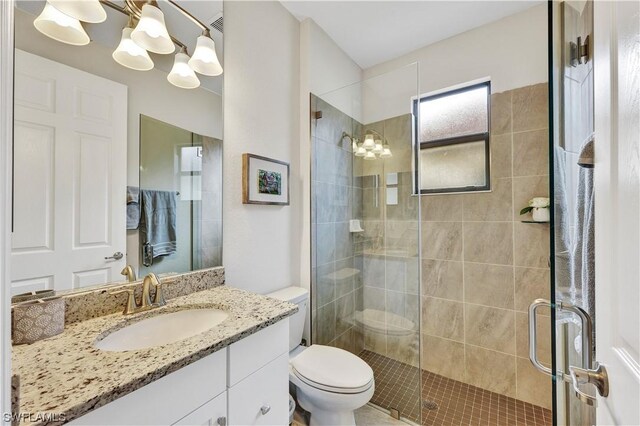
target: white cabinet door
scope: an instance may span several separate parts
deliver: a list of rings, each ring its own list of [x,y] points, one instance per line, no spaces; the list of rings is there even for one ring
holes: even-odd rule
[[[595,109],[595,174],[596,302],[596,359],[606,366],[609,377],[609,396],[600,399],[597,411],[597,425],[640,425],[640,316],[638,305],[640,298],[640,115],[639,111],[640,99],[640,3],[636,1],[596,1],[594,5],[594,36]]]
[[[229,425],[234,426],[259,425],[288,425],[288,392],[289,388],[288,363],[288,354],[284,354],[274,360],[229,389]]]
[[[123,85],[17,49],[15,53],[14,175],[13,225],[11,263],[12,294],[34,290],[49,289],[62,290],[109,282],[119,278],[126,259],[105,260],[116,252],[126,253],[126,232],[125,225],[126,203],[127,103],[127,87]]]
[[[177,422],[173,425],[180,426],[226,426],[227,410],[227,393],[223,392],[215,398],[194,411]]]

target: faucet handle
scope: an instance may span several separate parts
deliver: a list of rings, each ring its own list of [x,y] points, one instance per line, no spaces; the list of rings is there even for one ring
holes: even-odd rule
[[[109,292],[110,295],[115,295],[123,293],[127,293],[127,302],[124,309],[123,314],[126,315],[131,314],[135,312],[137,308],[137,304],[135,298],[134,291],[133,287],[128,289],[123,289],[115,291]]]
[[[164,297],[163,290],[163,283],[156,279],[156,280],[152,281],[153,286],[154,284],[155,292],[153,304],[157,306],[162,306],[166,305],[166,301]]]

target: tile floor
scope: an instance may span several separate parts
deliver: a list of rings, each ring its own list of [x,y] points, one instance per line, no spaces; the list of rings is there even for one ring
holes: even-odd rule
[[[422,412],[422,425],[428,426],[453,425],[540,426],[552,425],[552,414],[550,410],[444,377],[427,371],[423,371],[421,385],[419,381],[419,369],[369,351],[364,351],[359,355],[373,368],[376,381],[376,392],[371,402],[381,407],[398,409],[402,416],[415,422],[419,422],[418,409]],[[415,397],[419,385],[422,391],[422,401]]]
[[[407,426],[407,424],[391,417],[386,413],[369,405],[365,405],[356,411],[355,415],[356,419],[356,426]],[[291,426],[307,426],[309,418],[305,414],[298,406],[294,415],[294,420]]]

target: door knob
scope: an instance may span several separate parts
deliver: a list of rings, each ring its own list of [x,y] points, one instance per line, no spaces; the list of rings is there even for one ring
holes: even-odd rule
[[[594,397],[583,392],[579,389],[579,385],[589,383],[595,386],[600,396],[607,397],[609,393],[608,375],[605,367],[597,362],[595,364],[596,369],[585,369],[573,366],[569,367],[573,388],[577,398],[588,405],[596,407],[597,405],[597,399]]]
[[[220,426],[225,426],[227,425],[227,421],[226,417],[219,417],[216,422],[217,425]]]
[[[115,260],[119,260],[123,258],[124,256],[122,252],[116,252],[111,256],[103,258],[106,260],[111,260],[111,259]]]
[[[272,408],[268,405],[263,405],[260,410],[262,415],[266,415],[271,409]]]

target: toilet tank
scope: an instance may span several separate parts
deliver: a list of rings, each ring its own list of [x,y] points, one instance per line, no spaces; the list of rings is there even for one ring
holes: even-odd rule
[[[289,317],[289,350],[291,351],[300,345],[302,339],[304,328],[309,294],[307,290],[301,287],[290,286],[266,295],[266,296],[285,301],[298,305],[299,309],[297,313]]]

